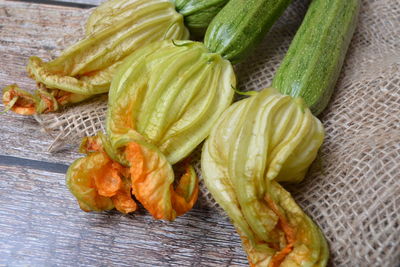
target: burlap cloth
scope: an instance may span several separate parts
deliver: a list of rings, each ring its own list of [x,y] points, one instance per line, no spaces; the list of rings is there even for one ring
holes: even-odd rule
[[[297,201],[322,229],[330,244],[331,256],[331,264],[335,266],[400,266],[400,67],[400,6],[398,0],[363,0],[358,26],[350,47],[342,73],[329,107],[320,117],[325,127],[327,134],[320,155],[312,167],[307,178],[301,184],[285,186],[290,190]],[[259,90],[268,86],[291,41],[305,13],[308,1],[296,0],[267,36],[263,43],[247,61],[236,67],[240,90]],[[49,149],[54,151],[77,142],[82,136],[91,135],[103,129],[106,107],[106,97],[101,97],[81,105],[64,110],[60,113],[38,116],[38,121],[55,140]],[[200,204],[218,209],[203,184]],[[61,43],[64,47],[75,39],[66,37]],[[198,171],[199,148],[194,154]]]

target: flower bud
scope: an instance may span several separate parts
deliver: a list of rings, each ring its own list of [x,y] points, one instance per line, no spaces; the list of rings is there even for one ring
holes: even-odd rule
[[[324,133],[322,125],[318,119],[314,117],[301,99],[282,95],[276,89],[268,88],[253,96],[235,103],[221,116],[204,145],[202,156],[202,173],[206,186],[215,199],[231,218],[241,237],[251,264],[258,266],[277,266],[281,263],[285,266],[310,266],[326,260],[328,251],[325,239],[317,227],[294,201],[290,194],[279,185],[276,181],[297,182],[302,180],[315,157],[323,141]]]

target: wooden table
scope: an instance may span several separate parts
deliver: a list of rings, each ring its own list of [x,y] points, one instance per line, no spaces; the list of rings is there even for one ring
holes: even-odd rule
[[[240,240],[230,222],[212,210],[196,207],[192,211],[173,222],[156,221],[146,212],[142,210],[131,215],[122,215],[116,212],[86,213],[80,210],[74,198],[65,187],[64,174],[69,164],[80,155],[70,150],[55,154],[46,152],[51,140],[40,128],[33,118],[8,113],[0,115],[0,266],[195,266],[218,266],[247,265],[246,255],[242,250]],[[34,89],[34,82],[26,76],[25,67],[28,57],[34,55],[47,59],[51,56],[57,40],[67,34],[73,34],[79,24],[83,10],[99,4],[102,0],[74,0],[54,1],[48,0],[8,1],[0,0],[0,88],[13,83],[18,83],[23,89]]]

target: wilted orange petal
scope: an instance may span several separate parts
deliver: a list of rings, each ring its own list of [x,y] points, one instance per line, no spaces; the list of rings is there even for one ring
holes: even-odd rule
[[[118,192],[114,197],[113,195],[112,200],[114,205],[117,210],[123,213],[129,213],[134,211],[137,209],[137,205],[133,199],[132,198],[130,193],[129,191],[129,195],[124,192]]]
[[[137,209],[137,205],[135,201],[132,199],[131,194],[131,185],[130,181],[126,178],[122,178],[123,180],[123,185],[120,189],[112,199],[114,205],[117,210],[123,213],[129,213],[134,211]]]
[[[10,109],[16,113],[23,115],[32,115],[36,113],[36,103],[33,96],[26,92],[25,93],[20,89],[19,89],[17,85],[14,84],[9,86],[4,89],[3,100],[3,102],[7,109]]]
[[[134,142],[130,142],[132,143],[129,143],[126,149],[126,156],[128,160],[130,163],[130,173],[132,181],[132,184],[136,184],[142,182],[145,177],[145,160],[141,150],[140,145]],[[135,186],[132,186],[132,193],[136,195],[136,193]]]
[[[178,185],[175,191],[171,185],[172,205],[178,216],[182,215],[191,209],[195,203],[198,197],[198,190],[199,192],[198,183],[198,179],[196,174],[192,166],[188,165],[186,168],[186,173],[182,176]]]
[[[111,161],[105,165],[95,174],[94,179],[99,195],[107,197],[111,197],[115,195],[122,185],[122,181],[119,173],[122,166],[115,162]]]
[[[164,156],[158,151],[131,141],[126,148],[126,157],[130,163],[130,171],[132,183],[132,191],[135,196],[150,213],[157,219],[173,220],[178,215],[182,215],[193,207],[198,195],[198,190],[197,177],[192,167],[187,167],[187,173],[181,179],[181,180],[175,192],[173,186],[174,174],[171,166]]]
[[[130,171],[132,183],[132,192],[145,208],[157,219],[166,219],[171,220],[175,218],[175,213],[171,208],[167,208],[164,206],[171,206],[166,202],[171,200],[165,197],[165,186],[169,186],[170,184],[165,185],[165,180],[163,176],[167,175],[163,170],[163,166],[159,166],[154,170],[147,170],[146,165],[146,160],[141,147],[138,143],[132,142],[127,145],[126,152],[126,156],[130,164]],[[151,162],[149,165],[157,164],[159,162]],[[157,156],[155,160],[159,160]],[[152,154],[155,152],[149,152]]]

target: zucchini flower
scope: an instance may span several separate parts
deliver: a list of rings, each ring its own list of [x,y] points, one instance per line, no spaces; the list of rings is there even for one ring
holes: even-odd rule
[[[30,57],[27,67],[28,75],[38,83],[38,89],[33,95],[22,90],[15,84],[6,87],[3,91],[3,102],[6,108],[23,115],[30,115],[55,111],[63,106],[80,102],[96,95],[108,92],[112,78],[117,68],[126,57],[139,48],[156,41],[173,39],[177,40],[188,39],[190,33],[184,24],[184,17],[176,9],[174,3],[169,0],[109,0],[96,8],[89,18],[86,27],[86,36],[80,41],[68,48],[57,58],[49,62],[43,62],[39,57]],[[179,1],[180,8],[191,18],[192,25],[196,25],[196,20],[203,27],[207,26],[211,19],[228,0],[219,0],[214,4],[198,3],[198,0]]]
[[[125,202],[127,193],[126,188],[130,187],[131,192],[140,203],[157,219],[171,220],[191,209],[197,198],[198,190],[197,176],[193,168],[185,158],[205,139],[220,115],[232,102],[236,81],[232,66],[229,61],[225,60],[218,54],[208,52],[202,43],[187,41],[163,41],[151,44],[130,55],[121,65],[112,82],[109,97],[106,127],[107,135],[101,134],[97,137],[85,139],[82,148],[89,156],[79,159],[70,167],[67,176],[67,184],[84,210],[106,210],[114,207],[123,212],[129,212],[134,210],[132,203]],[[174,172],[182,172],[178,170],[183,161],[183,175],[179,181],[175,181]],[[122,204],[112,198],[117,197],[124,200]]]
[[[320,230],[295,202],[289,193],[277,183],[281,181],[290,182],[298,182],[302,180],[315,157],[323,141],[324,133],[323,127],[319,120],[313,116],[301,98],[294,98],[280,94],[277,90],[269,88],[236,103],[226,110],[215,125],[208,139],[204,144],[201,162],[203,178],[208,189],[219,204],[228,214],[240,235],[251,266],[314,266],[325,266],[328,255],[327,244]]]

